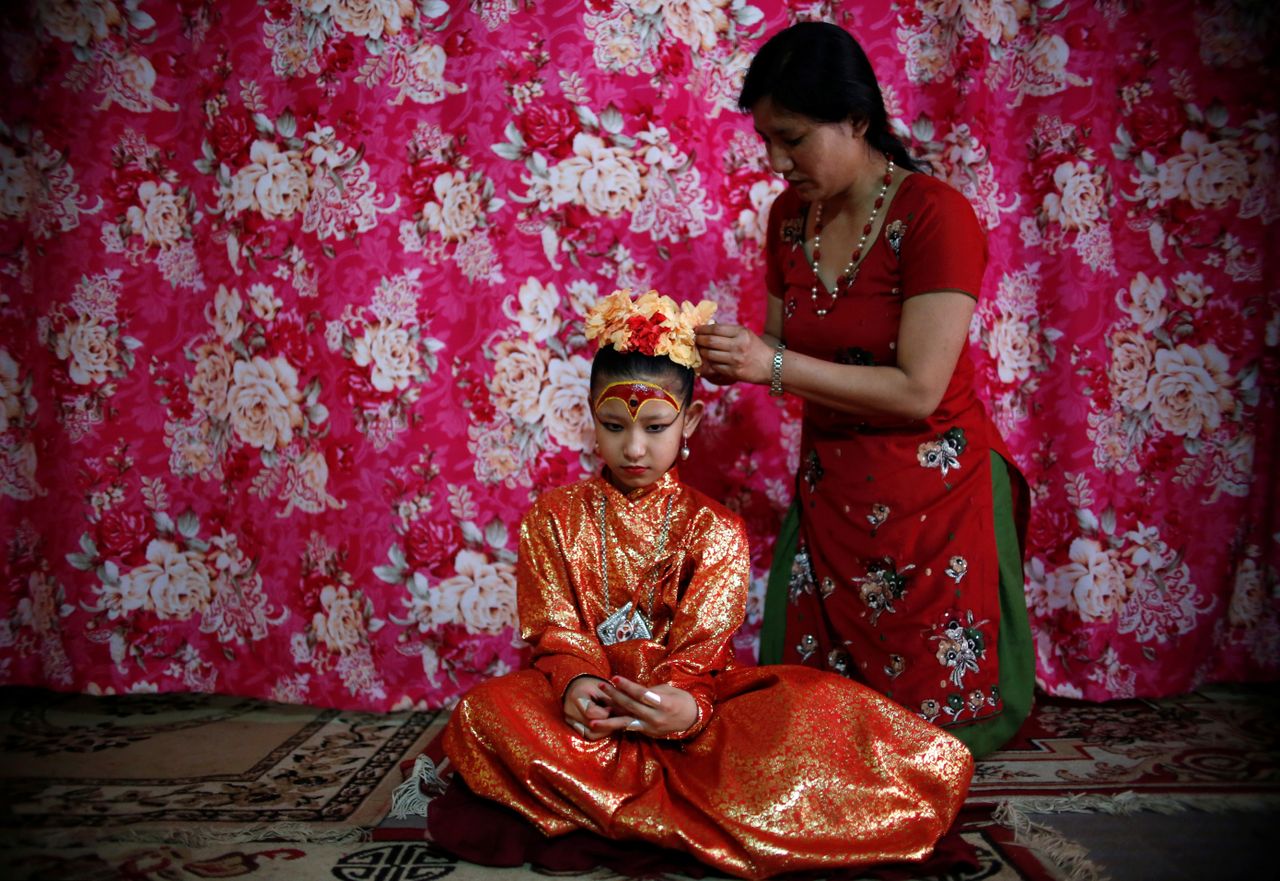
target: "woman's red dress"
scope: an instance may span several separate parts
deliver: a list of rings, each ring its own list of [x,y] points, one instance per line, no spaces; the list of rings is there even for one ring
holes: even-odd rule
[[[808,401],[805,406],[797,490],[801,533],[791,581],[783,659],[854,676],[938,725],[951,726],[989,719],[1003,711],[996,640],[1000,623],[999,570],[993,526],[991,451],[1003,453],[1003,444],[974,390],[974,368],[965,350],[937,410],[924,420],[905,423],[845,414]],[[770,216],[766,254],[768,286],[783,302],[783,337],[789,350],[842,364],[893,365],[904,301],[929,292],[956,291],[977,298],[986,260],[985,238],[972,209],[961,193],[925,174],[906,175],[884,210],[886,214],[852,285],[823,318],[817,314],[811,293],[816,278],[804,245],[806,205],[789,190],[779,197]],[[831,298],[819,287],[817,307],[827,308]]]

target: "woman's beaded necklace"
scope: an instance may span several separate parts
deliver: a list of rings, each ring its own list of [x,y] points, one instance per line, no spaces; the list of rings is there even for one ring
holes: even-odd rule
[[[872,230],[892,180],[894,164],[890,156],[880,190],[875,200],[869,217],[863,228],[861,236],[846,267],[836,280],[834,290],[830,293],[823,289],[829,300],[825,307],[819,306],[819,291],[823,286],[819,276],[819,266],[821,258],[822,200],[816,202],[814,225],[814,237],[811,262],[814,275],[814,281],[811,291],[811,298],[817,317],[824,317],[835,307],[837,300],[849,290],[856,280],[860,267],[863,249]]]

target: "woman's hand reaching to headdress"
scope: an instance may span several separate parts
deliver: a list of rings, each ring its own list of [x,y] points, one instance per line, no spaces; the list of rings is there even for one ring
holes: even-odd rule
[[[726,385],[735,382],[747,382],[757,384],[769,384],[771,378],[774,349],[756,333],[741,325],[715,323],[701,326],[696,329],[696,344],[702,360],[701,376],[714,384]]]

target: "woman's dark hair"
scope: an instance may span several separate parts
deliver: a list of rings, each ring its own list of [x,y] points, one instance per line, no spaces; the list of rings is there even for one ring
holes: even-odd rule
[[[683,408],[692,403],[695,373],[692,369],[678,364],[665,356],[652,356],[633,351],[622,353],[607,345],[599,348],[592,362],[590,381],[592,398],[606,381],[619,381],[638,380],[651,382],[674,379]]]
[[[867,122],[866,139],[870,145],[893,159],[897,165],[913,171],[926,171],[924,164],[910,156],[902,142],[890,131],[884,100],[873,69],[863,49],[851,35],[839,26],[824,22],[800,22],[774,35],[762,46],[753,59],[746,74],[738,103],[742,110],[749,111],[763,98],[768,97],[787,110],[823,122]]]

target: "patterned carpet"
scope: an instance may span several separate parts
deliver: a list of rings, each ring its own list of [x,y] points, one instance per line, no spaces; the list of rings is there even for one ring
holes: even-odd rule
[[[99,838],[129,837],[155,841],[241,841],[293,835],[308,840],[355,841],[384,814],[391,790],[400,780],[401,759],[421,750],[444,719],[437,713],[369,714],[271,704],[245,698],[191,694],[96,697],[2,688],[0,708],[0,783],[5,791],[0,809],[0,834],[21,830],[22,837],[55,838],[69,831]]]
[[[0,689],[0,845],[0,877],[17,879],[317,879],[326,878],[394,881],[545,878],[530,867],[496,870],[459,862],[431,847],[418,821],[386,818],[392,790],[419,751],[436,752],[443,713],[363,714],[269,704],[235,697],[182,695],[97,698],[24,689]],[[1051,815],[1066,812],[1125,814],[1195,810],[1259,814],[1280,810],[1280,690],[1272,686],[1210,688],[1181,698],[1094,705],[1044,699],[1012,747],[980,763],[959,831],[978,856],[979,867],[933,877],[949,881],[1108,878],[1105,859],[1052,829]],[[619,877],[601,870],[580,877]]]
[[[1081,809],[1118,813],[1134,810],[1182,807],[1209,810],[1244,810],[1277,804],[1280,794],[1280,689],[1274,685],[1208,687],[1192,694],[1155,701],[1119,701],[1101,705],[1042,698],[1014,742],[978,765],[969,804],[1010,803],[1024,810],[1054,812]]]

